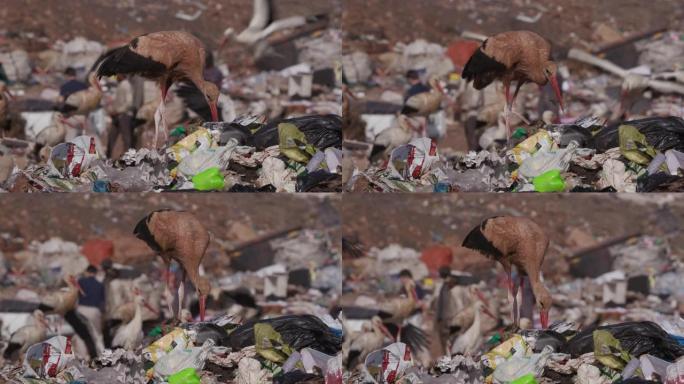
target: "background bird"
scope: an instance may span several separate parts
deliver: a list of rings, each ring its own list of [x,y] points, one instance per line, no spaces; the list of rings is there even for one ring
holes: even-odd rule
[[[511,31],[498,34],[486,39],[470,58],[463,69],[462,76],[465,80],[474,82],[474,87],[479,90],[483,89],[495,80],[499,80],[503,82],[506,100],[505,117],[508,138],[510,138],[509,112],[521,86],[527,82],[532,82],[542,86],[550,82],[556,95],[561,112],[563,108],[561,92],[557,79],[557,64],[551,60],[551,48],[550,43],[536,33],[529,31]],[[518,82],[512,98],[510,94],[510,86],[513,81]]]
[[[529,276],[531,286],[540,310],[540,320],[543,328],[548,328],[548,313],[552,303],[551,294],[541,281],[541,270],[547,248],[549,244],[549,238],[543,229],[530,219],[523,217],[503,216],[486,219],[469,233],[464,240],[462,246],[471,249],[496,260],[502,265],[508,276],[509,289],[513,297],[513,313],[514,323],[518,325],[517,291],[524,275]],[[514,282],[512,278],[512,267],[515,267],[520,275],[520,282]]]
[[[121,347],[127,350],[135,350],[140,344],[143,338],[143,334],[142,329],[143,325],[142,312],[144,306],[154,312],[155,311],[145,300],[141,293],[138,289],[134,289],[134,294],[135,312],[133,318],[127,323],[118,328],[114,336],[112,343],[112,347]]]
[[[41,310],[36,309],[33,313],[32,318],[32,323],[23,326],[16,330],[10,337],[9,343],[4,352],[4,358],[9,360],[17,349],[21,355],[33,344],[43,341],[46,337],[49,326],[44,314]]]
[[[205,49],[199,39],[189,33],[182,31],[163,31],[144,35],[134,38],[128,45],[110,50],[98,59],[93,68],[97,73],[98,78],[116,75],[130,75],[137,74],[157,82],[161,90],[161,100],[155,116],[155,147],[158,143],[158,138],[160,128],[166,138],[167,130],[164,114],[164,105],[168,90],[173,83],[181,81],[187,81],[193,83],[202,93],[210,108],[212,121],[218,121],[217,103],[220,92],[214,83],[204,80],[203,73],[205,65]]]
[[[431,88],[430,92],[423,92],[413,95],[406,100],[401,111],[401,114],[409,116],[427,116],[436,112],[441,108],[441,104],[446,93],[437,78],[431,78],[428,83]]]
[[[70,94],[64,101],[60,109],[61,112],[69,115],[87,115],[91,112],[97,109],[101,101],[103,92],[95,72],[90,72],[88,76],[88,80],[90,84],[89,88]]]
[[[383,323],[381,318],[377,315],[372,317],[370,330],[358,333],[355,338],[351,341],[350,347],[347,356],[347,368],[352,369],[359,364],[363,363],[368,354],[382,347],[386,338],[394,341],[395,338]]]
[[[210,292],[211,288],[209,280],[199,275],[199,269],[210,239],[209,233],[199,219],[191,213],[182,211],[159,210],[153,212],[138,222],[133,233],[140,239],[146,242],[150,248],[157,252],[163,259],[169,269],[172,260],[176,260],[183,268],[183,274],[178,289],[179,315],[183,306],[184,282],[186,274],[196,288],[199,297],[200,319],[204,322],[207,296]]]

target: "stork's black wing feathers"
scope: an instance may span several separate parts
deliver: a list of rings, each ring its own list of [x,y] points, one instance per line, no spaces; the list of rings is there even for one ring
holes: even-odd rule
[[[85,320],[78,315],[75,310],[71,310],[64,315],[65,320],[67,321],[74,330],[77,335],[83,340],[86,345],[89,355],[93,358],[98,356],[97,350],[95,346],[94,339],[89,330]]]
[[[482,49],[485,46],[487,41],[485,41],[482,46],[475,51],[466,64],[461,75],[466,81],[474,81],[474,87],[479,90],[487,86],[506,69],[505,65],[497,61],[493,58],[485,54]]]
[[[96,71],[98,78],[105,77],[121,74],[138,74],[144,77],[151,78],[157,78],[163,75],[167,70],[165,65],[150,58],[141,55],[133,51],[130,45],[115,48],[110,50],[101,56],[94,64],[92,70]]]
[[[503,256],[502,252],[494,246],[492,242],[481,232],[486,228],[487,222],[493,218],[485,220],[478,226],[471,230],[464,240],[461,246],[480,252],[486,256],[498,259],[502,258]]]
[[[410,347],[412,353],[418,352],[422,350],[427,350],[430,343],[427,335],[424,331],[417,327],[411,324],[407,324],[401,328],[400,340],[406,344]]]

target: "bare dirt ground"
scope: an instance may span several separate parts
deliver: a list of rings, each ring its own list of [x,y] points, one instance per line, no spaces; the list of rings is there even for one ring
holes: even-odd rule
[[[502,31],[525,29],[534,31],[548,38],[554,45],[568,48],[592,39],[595,27],[604,22],[622,32],[635,32],[664,27],[679,27],[684,13],[684,3],[676,0],[663,0],[648,2],[641,0],[547,0],[543,1],[525,0],[441,0],[415,1],[392,0],[344,0],[343,27],[346,32],[344,49],[363,48],[362,36],[370,35],[378,39],[386,39],[389,47],[400,41],[407,43],[419,38],[446,45],[465,30],[491,35]],[[538,22],[531,24],[516,20],[519,13],[533,18],[541,10],[542,15]]]

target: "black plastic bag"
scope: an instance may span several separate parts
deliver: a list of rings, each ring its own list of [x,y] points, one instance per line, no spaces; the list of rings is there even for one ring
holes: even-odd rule
[[[545,346],[550,345],[553,349],[553,351],[558,351],[565,350],[567,347],[566,339],[563,335],[557,332],[550,330],[529,330],[522,333],[526,336],[530,336],[535,338],[533,352],[539,353],[543,350]]]
[[[684,151],[684,119],[674,116],[667,117],[651,117],[642,119],[611,124],[599,131],[594,137],[595,148],[600,152],[604,152],[609,149],[619,147],[619,140],[618,129],[620,125],[631,125],[637,128],[638,131],[645,135],[647,142],[652,146],[658,150],[663,151],[670,149],[675,149],[679,151]]]
[[[594,352],[594,347],[593,332],[596,330],[608,330],[620,343],[621,347],[632,355],[638,357],[644,354],[649,354],[668,361],[674,361],[679,357],[684,355],[684,346],[680,345],[673,337],[668,334],[659,326],[652,322],[645,321],[643,322],[628,322],[585,329],[567,342],[567,349],[562,352],[571,354],[575,358],[585,353]]]
[[[307,347],[331,355],[336,355],[341,349],[342,337],[331,329],[317,317],[312,315],[287,315],[275,318],[255,321],[250,321],[236,328],[230,335],[230,347],[234,350],[239,350],[255,344],[254,329],[254,325],[258,323],[265,323],[270,325],[281,335],[284,342],[297,351]]]
[[[254,144],[257,150],[262,150],[268,147],[279,144],[278,125],[282,123],[290,123],[295,125],[306,137],[308,143],[320,150],[330,147],[341,148],[342,140],[342,120],[340,116],[330,114],[328,115],[312,115],[280,120],[278,119],[271,121],[254,133]]]

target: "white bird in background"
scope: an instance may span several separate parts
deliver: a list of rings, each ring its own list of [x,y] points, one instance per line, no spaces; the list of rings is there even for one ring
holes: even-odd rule
[[[48,328],[48,323],[43,312],[38,309],[34,311],[32,316],[33,320],[32,324],[25,325],[16,330],[11,336],[7,347],[4,352],[4,358],[10,358],[17,349],[21,355],[32,345],[45,340]]]
[[[121,347],[127,350],[134,350],[139,346],[143,338],[142,327],[142,307],[143,305],[152,311],[156,312],[145,300],[140,291],[136,288],[134,291],[135,313],[130,322],[122,326],[117,330],[112,342],[112,347]]]
[[[481,300],[476,300],[473,305],[474,309],[474,319],[472,324],[467,331],[457,337],[450,350],[451,354],[458,354],[471,355],[479,350],[482,344],[482,335],[481,312],[484,312],[491,316],[485,304]]]
[[[371,320],[371,330],[366,332],[359,333],[351,343],[348,354],[347,367],[351,369],[357,365],[363,363],[368,354],[382,347],[386,337],[393,341],[394,338],[389,331],[384,325],[382,319],[378,316],[373,316]]]

